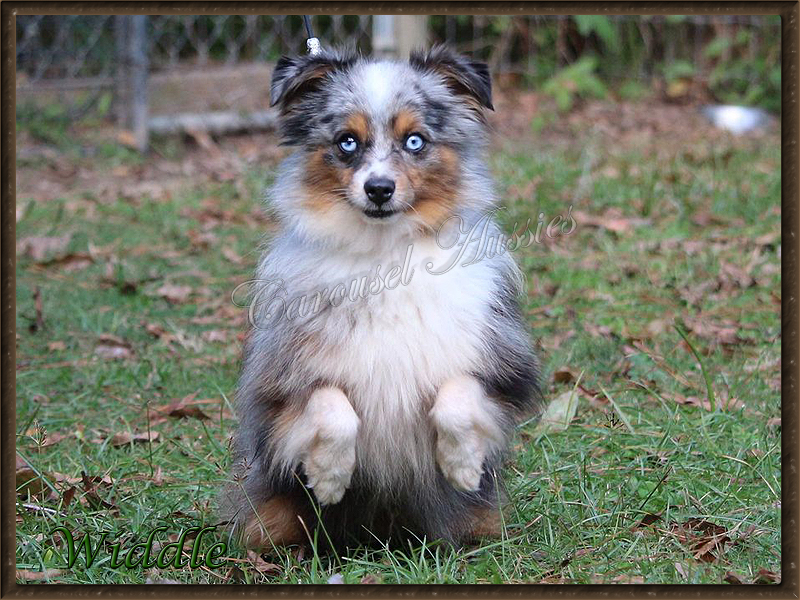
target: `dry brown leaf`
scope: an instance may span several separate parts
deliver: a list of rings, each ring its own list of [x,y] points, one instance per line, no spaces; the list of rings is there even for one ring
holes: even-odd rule
[[[214,245],[219,241],[217,235],[210,231],[202,232],[198,232],[194,230],[189,230],[187,234],[193,247],[200,250],[205,250]]]
[[[38,581],[51,579],[62,574],[62,570],[56,569],[47,569],[43,571],[34,571],[23,569],[16,569],[16,579],[19,581]]]
[[[692,518],[681,524],[673,523],[670,531],[678,540],[682,544],[688,548],[696,560],[709,563],[714,562],[723,554],[725,544],[731,541],[727,534],[727,529],[723,527],[699,518]]]
[[[767,427],[770,429],[781,429],[781,417],[777,417],[775,418],[770,418],[767,422]]]
[[[53,351],[61,351],[66,349],[66,345],[65,342],[61,341],[56,341],[48,343],[48,350]]]
[[[723,579],[724,582],[731,584],[741,585],[743,582],[741,578],[735,573],[731,571],[727,571]]]
[[[373,585],[380,584],[381,580],[380,576],[373,574],[367,574],[360,580],[360,584],[367,585]]]
[[[25,496],[29,494],[33,496],[41,493],[46,489],[46,484],[32,468],[25,463],[21,465],[19,457],[17,457],[16,476],[16,484],[17,494]]]
[[[554,382],[559,383],[571,383],[577,379],[577,375],[574,370],[568,367],[560,367],[554,372],[553,377]]]
[[[156,415],[151,421],[151,424],[167,420],[168,417],[177,418],[196,418],[201,420],[205,420],[211,418],[197,405],[208,404],[217,400],[195,400],[196,392],[187,396],[182,399],[153,409]]]
[[[104,334],[99,336],[97,344],[95,348],[95,354],[103,358],[117,360],[131,358],[134,353],[130,343],[123,339],[117,336],[109,334]]]
[[[627,232],[636,227],[649,224],[650,220],[636,217],[623,217],[618,209],[611,208],[603,215],[594,215],[581,211],[573,211],[573,215],[579,227],[584,226],[590,226],[605,229],[618,234]]]
[[[245,262],[243,257],[242,257],[233,249],[229,247],[223,247],[221,251],[222,255],[228,260],[234,264],[239,265],[243,264]]]
[[[760,568],[755,579],[754,579],[753,583],[758,584],[777,584],[781,582],[781,574],[762,568]]]
[[[23,238],[17,242],[16,251],[18,256],[26,256],[38,262],[43,261],[50,256],[64,251],[71,241],[72,234],[62,236],[32,236]]]
[[[83,252],[77,253],[72,253],[57,257],[44,261],[38,263],[43,266],[50,267],[55,266],[66,272],[71,272],[84,269],[95,262],[90,254]]]
[[[155,431],[148,432],[135,433],[129,432],[120,432],[113,435],[110,439],[110,444],[115,447],[120,447],[134,443],[155,442],[160,436],[159,432]],[[101,440],[92,440],[96,443],[101,443],[105,440],[99,439]]]
[[[164,298],[171,303],[176,304],[186,302],[193,291],[191,287],[171,284],[164,284],[155,292],[160,296]]]
[[[210,342],[219,342],[223,343],[227,342],[228,332],[224,330],[210,330],[202,333],[202,337],[205,341]]]
[[[279,565],[265,561],[261,555],[251,550],[248,550],[247,555],[251,566],[259,573],[263,575],[280,573],[282,569]]]
[[[631,531],[641,530],[655,523],[661,519],[660,514],[646,513],[638,523],[631,527]]]
[[[736,344],[740,343],[744,340],[738,336],[738,324],[728,320],[719,322],[714,322],[703,316],[697,317],[686,317],[684,321],[689,330],[696,335],[706,340],[723,344]]]
[[[733,264],[722,261],[720,264],[720,274],[719,278],[721,289],[728,291],[738,288],[746,289],[756,284],[754,278],[744,269]]]

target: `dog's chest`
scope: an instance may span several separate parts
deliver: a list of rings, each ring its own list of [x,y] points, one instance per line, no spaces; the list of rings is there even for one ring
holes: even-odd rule
[[[413,274],[395,287],[353,302],[347,301],[325,313],[322,332],[326,351],[321,353],[318,368],[346,386],[357,412],[365,416],[377,413],[390,413],[398,417],[405,413],[419,413],[422,403],[430,402],[437,389],[448,378],[472,370],[480,359],[482,338],[493,280],[486,264],[455,268],[443,274],[435,275],[426,271],[424,258],[413,261]]]

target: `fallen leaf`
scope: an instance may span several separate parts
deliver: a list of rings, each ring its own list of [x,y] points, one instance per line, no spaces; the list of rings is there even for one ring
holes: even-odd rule
[[[62,574],[62,570],[56,569],[47,569],[43,571],[34,571],[22,569],[16,569],[16,579],[23,581],[38,581],[51,579]]]
[[[781,417],[777,417],[775,418],[770,418],[767,422],[767,428],[770,429],[781,429]]]
[[[360,584],[367,585],[371,585],[380,584],[381,580],[379,576],[374,574],[367,574],[360,580]]]
[[[184,286],[169,284],[164,284],[155,292],[159,295],[171,303],[176,304],[186,302],[193,291],[190,286]]]
[[[62,341],[56,341],[48,343],[48,350],[53,351],[62,351],[66,349],[66,344]]]
[[[571,390],[561,393],[549,403],[532,434],[536,440],[546,433],[565,431],[576,414],[579,397],[577,390]]]
[[[618,234],[627,232],[636,227],[646,225],[651,222],[647,219],[632,217],[623,217],[618,209],[612,207],[603,215],[592,215],[583,211],[573,211],[573,215],[578,226],[590,226],[608,230]]]
[[[39,494],[46,489],[46,485],[43,480],[24,460],[17,456],[16,469],[16,477],[15,481],[17,493],[24,496],[30,494],[31,496]]]
[[[161,406],[152,408],[156,415],[155,419],[151,419],[151,425],[165,420],[169,417],[176,418],[196,418],[201,420],[205,420],[211,418],[198,406],[212,402],[218,402],[215,400],[195,400],[196,393],[193,393],[180,400]]]
[[[234,264],[240,265],[244,263],[244,260],[236,251],[229,247],[223,247],[221,251],[222,255],[228,260]]]
[[[210,231],[202,232],[198,232],[194,230],[190,230],[187,232],[191,245],[196,249],[205,250],[214,245],[219,241],[217,235]]]
[[[93,263],[94,261],[91,255],[82,251],[81,253],[72,253],[62,256],[39,262],[40,265],[48,267],[58,266],[65,272],[71,272],[84,269]]]
[[[716,561],[724,551],[724,545],[731,541],[727,534],[727,529],[723,527],[699,518],[691,518],[681,524],[673,523],[669,533],[675,535],[679,542],[688,548],[696,560],[711,563]]]
[[[95,354],[103,358],[115,360],[131,358],[134,355],[132,347],[129,342],[120,337],[108,334],[104,334],[99,336],[97,344],[95,348]]]
[[[111,445],[115,447],[119,447],[131,444],[132,443],[140,443],[156,441],[160,435],[158,431],[150,431],[148,435],[147,431],[142,433],[121,432],[114,434],[109,440]],[[105,440],[101,439],[91,440],[95,443],[101,443]]]
[[[570,383],[576,380],[577,376],[574,370],[573,370],[568,367],[561,367],[554,372],[553,377],[554,382],[559,383]]]
[[[23,238],[17,242],[16,251],[18,256],[21,255],[29,257],[38,262],[43,261],[49,256],[64,251],[71,241],[72,234],[57,237],[49,236],[34,236]]]
[[[738,325],[731,321],[715,322],[702,315],[697,317],[686,317],[684,321],[688,329],[697,336],[706,340],[723,344],[737,344],[745,340],[738,336]]]
[[[228,332],[224,330],[210,330],[202,333],[202,337],[205,341],[210,342],[220,342],[224,343],[227,342]]]
[[[661,520],[661,516],[658,514],[646,513],[642,518],[637,524],[631,527],[631,531],[643,529]]]
[[[756,284],[754,278],[744,269],[733,264],[721,261],[720,266],[720,274],[719,279],[721,289],[727,291],[739,288],[744,289],[750,288]]]
[[[744,583],[738,575],[731,571],[727,571],[723,579],[725,583],[740,585]]]
[[[685,579],[689,578],[688,577],[687,573],[684,567],[684,566],[677,562],[674,565],[674,566],[679,575]]]
[[[756,577],[753,582],[755,584],[776,584],[781,582],[781,577],[780,573],[776,573],[772,571],[760,568],[758,572]]]
[[[282,569],[279,565],[265,561],[261,555],[251,550],[247,550],[247,555],[250,563],[257,572],[261,574],[272,574],[281,572]]]

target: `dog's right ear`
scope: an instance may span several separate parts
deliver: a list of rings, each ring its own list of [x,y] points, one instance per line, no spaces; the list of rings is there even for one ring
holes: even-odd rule
[[[307,55],[293,58],[284,56],[279,59],[273,72],[270,94],[270,102],[272,107],[279,103],[283,110],[301,96],[319,87],[330,72],[347,68],[355,61],[356,57],[353,53],[342,54],[324,51],[316,55]]]

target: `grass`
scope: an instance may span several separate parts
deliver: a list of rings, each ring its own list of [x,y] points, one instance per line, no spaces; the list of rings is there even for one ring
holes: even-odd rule
[[[190,183],[157,199],[146,196],[103,201],[88,191],[36,203],[19,193],[17,238],[72,235],[54,263],[19,253],[17,271],[17,452],[33,468],[17,492],[17,568],[24,571],[58,570],[41,580],[63,583],[144,583],[147,579],[199,583],[325,583],[336,573],[347,583],[492,583],[571,582],[722,583],[729,571],[746,583],[758,578],[759,569],[780,572],[780,493],[780,156],[777,139],[696,141],[666,149],[654,144],[645,150],[586,136],[564,144],[507,143],[493,154],[492,164],[506,207],[500,216],[507,230],[572,210],[578,225],[572,233],[518,250],[516,256],[527,277],[527,294],[521,301],[540,346],[548,401],[573,388],[581,372],[576,416],[566,429],[534,438],[535,421],[522,425],[505,470],[510,504],[503,539],[455,550],[426,539],[402,551],[351,549],[331,558],[287,548],[258,558],[229,541],[224,568],[110,568],[109,544],[119,540],[124,551],[160,525],[173,535],[190,526],[217,524],[213,501],[227,477],[234,391],[245,315],[229,301],[233,288],[250,277],[267,222],[256,217],[256,199],[272,175],[272,163],[248,167],[231,181]],[[89,568],[82,557],[66,569],[66,548],[49,534],[61,524],[76,534],[108,532],[105,549]],[[209,418],[151,418],[162,406],[187,397]],[[730,539],[699,551],[704,538],[696,523],[713,524]],[[201,538],[202,553],[226,537],[221,528]],[[164,285],[190,288],[165,299]],[[37,289],[42,300],[39,327],[34,296]],[[122,357],[114,361],[102,352],[109,346]],[[93,159],[94,170],[106,168],[102,155]]]

